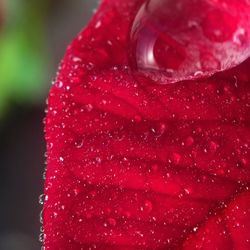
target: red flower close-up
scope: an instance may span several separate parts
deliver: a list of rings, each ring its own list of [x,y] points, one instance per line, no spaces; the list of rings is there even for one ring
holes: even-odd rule
[[[47,147],[47,166],[45,188],[45,200],[43,212],[44,232],[43,248],[47,250],[80,250],[107,249],[122,250],[165,249],[250,250],[250,59],[250,1],[243,0],[102,0],[98,9],[87,26],[79,34],[69,46],[49,94],[45,128]]]

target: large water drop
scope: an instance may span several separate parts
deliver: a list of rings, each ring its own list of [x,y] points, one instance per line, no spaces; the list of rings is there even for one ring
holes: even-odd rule
[[[209,76],[217,72],[231,68],[241,63],[250,56],[250,4],[245,0],[147,0],[139,9],[131,29],[131,64],[133,69],[149,76],[159,83],[170,83]]]

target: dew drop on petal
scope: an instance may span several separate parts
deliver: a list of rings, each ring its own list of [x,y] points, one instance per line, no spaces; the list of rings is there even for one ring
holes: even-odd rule
[[[150,213],[152,211],[153,207],[152,202],[148,200],[146,200],[144,204],[144,210],[148,213]]]
[[[178,153],[173,153],[173,157],[172,157],[175,165],[176,163],[178,165],[181,159],[181,155]]]
[[[245,1],[227,0],[216,1],[214,0],[147,0],[141,6],[134,20],[131,30],[130,55],[131,68],[162,84],[172,83],[184,80],[197,79],[209,76],[217,72],[229,69],[241,63],[250,56],[250,7]]]
[[[194,142],[194,138],[191,136],[190,136],[186,138],[185,143],[186,146],[192,146]]]
[[[42,205],[48,200],[48,195],[42,194],[39,196],[39,204]]]
[[[39,197],[39,204],[42,205],[44,204],[45,195],[43,194],[42,193]]]
[[[79,149],[83,147],[83,140],[76,140],[74,144],[77,149]]]
[[[115,219],[113,218],[109,218],[108,221],[109,225],[112,226],[116,226],[116,222],[117,223]]]
[[[43,223],[43,211],[42,209],[39,215],[39,221],[42,225]]]
[[[157,164],[153,164],[152,167],[151,167],[154,172],[156,172],[159,168]]]
[[[43,242],[45,237],[44,233],[40,233],[39,236],[39,242]]]

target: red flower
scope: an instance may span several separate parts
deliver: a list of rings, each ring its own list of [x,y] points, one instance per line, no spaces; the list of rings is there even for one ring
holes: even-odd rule
[[[158,84],[142,73],[132,72],[130,65],[130,29],[137,12],[144,0],[104,0],[101,7],[88,26],[70,45],[63,61],[56,81],[50,92],[48,110],[46,121],[46,136],[48,152],[48,165],[45,189],[44,221],[45,237],[44,244],[47,250],[94,249],[214,249],[234,249],[245,250],[250,249],[250,129],[249,125],[250,109],[250,60],[233,69],[204,79],[162,85]]]

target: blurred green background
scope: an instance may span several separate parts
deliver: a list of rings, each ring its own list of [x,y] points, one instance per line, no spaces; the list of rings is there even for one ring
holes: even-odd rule
[[[69,43],[88,21],[97,5],[98,0],[45,0],[41,1],[33,0],[0,0],[0,172],[0,195],[1,199],[0,212],[0,250],[32,250],[40,249],[39,239],[40,228],[39,215],[41,207],[38,202],[38,198],[43,189],[43,182],[45,143],[43,137],[43,122],[46,98],[52,80],[56,73],[57,67]]]

